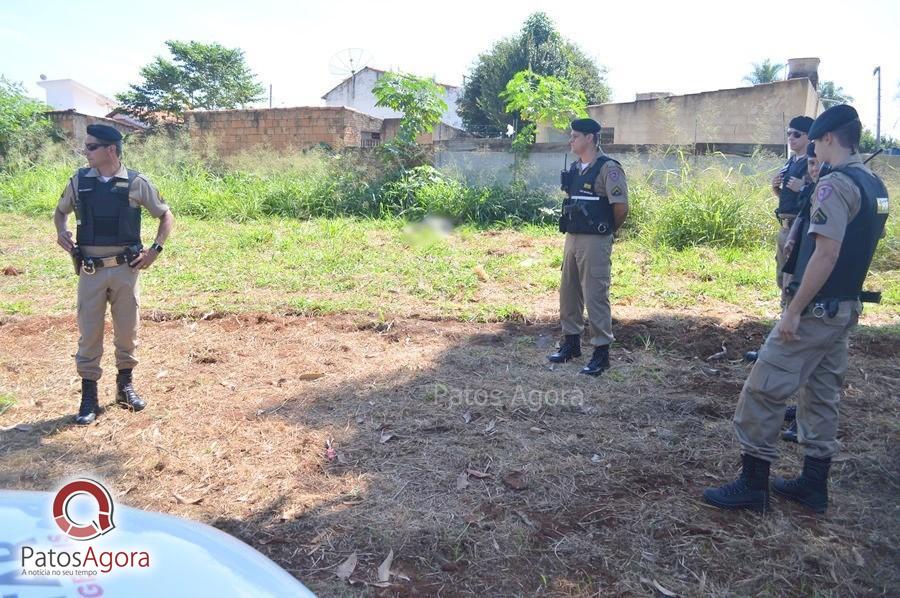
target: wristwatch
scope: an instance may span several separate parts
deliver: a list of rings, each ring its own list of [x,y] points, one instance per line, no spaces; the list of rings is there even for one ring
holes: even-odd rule
[[[157,254],[161,253],[163,249],[163,246],[155,242],[149,248],[155,250]]]

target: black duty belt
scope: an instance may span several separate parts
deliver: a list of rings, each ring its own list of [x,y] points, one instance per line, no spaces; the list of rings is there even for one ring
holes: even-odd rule
[[[104,257],[95,257],[81,256],[80,261],[81,269],[84,273],[89,275],[94,273],[98,268],[111,267],[130,263],[139,257],[141,247],[129,247],[125,252],[116,255]]]

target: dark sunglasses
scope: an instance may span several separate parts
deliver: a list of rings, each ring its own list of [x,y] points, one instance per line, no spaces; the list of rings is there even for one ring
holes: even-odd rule
[[[802,137],[803,133],[798,131],[788,131],[788,136],[793,138],[798,139]]]
[[[113,144],[85,144],[85,149],[89,151],[94,151],[99,148],[102,147],[108,147]]]

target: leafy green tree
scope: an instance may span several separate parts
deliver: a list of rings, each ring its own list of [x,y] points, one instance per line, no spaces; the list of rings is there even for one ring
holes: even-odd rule
[[[46,114],[51,108],[42,102],[28,97],[21,83],[11,81],[0,74],[0,163],[5,167],[34,157],[49,139],[54,128]]]
[[[387,72],[379,79],[372,90],[377,100],[376,106],[389,108],[402,114],[396,136],[378,147],[380,158],[390,167],[405,170],[425,163],[425,152],[417,142],[418,135],[432,131],[447,109],[447,105],[443,98],[443,89],[432,80],[402,73]]]
[[[510,80],[520,71],[529,70],[539,75],[553,76],[566,81],[584,93],[588,105],[609,101],[610,91],[605,79],[605,69],[601,68],[576,45],[563,38],[550,18],[544,12],[536,12],[528,17],[519,33],[496,43],[488,52],[481,54],[467,77],[459,102],[459,113],[467,130],[476,133],[486,131],[505,131],[508,125],[514,125],[522,117],[517,111],[507,112],[506,102],[501,96]]]
[[[824,106],[827,108],[837,104],[848,104],[853,102],[854,98],[845,92],[842,87],[838,86],[832,81],[822,81],[818,87],[818,95]]]
[[[865,153],[872,153],[878,150],[879,148],[875,135],[870,129],[864,128],[862,132],[859,148],[860,152]],[[887,148],[900,147],[900,141],[890,136],[885,136],[883,135],[881,139],[881,143],[880,147]]]
[[[198,109],[232,109],[246,106],[262,99],[264,90],[246,64],[243,51],[236,48],[227,48],[217,43],[170,41],[165,42],[172,56],[172,60],[159,56],[141,69],[142,83],[130,85],[129,91],[116,95],[122,106],[118,111],[152,124],[159,123],[162,115],[170,115],[181,121],[184,111]]]
[[[545,76],[537,74],[531,70],[526,69],[516,74],[509,82],[500,96],[506,103],[505,110],[510,113],[518,113],[525,124],[516,133],[513,143],[513,150],[524,155],[535,141],[537,124],[548,122],[557,128],[566,128],[573,118],[586,116],[587,99],[583,91],[567,81],[553,76]]]
[[[751,73],[743,78],[743,80],[753,85],[769,83],[779,80],[784,66],[783,64],[773,64],[769,58],[760,63],[754,63]]]

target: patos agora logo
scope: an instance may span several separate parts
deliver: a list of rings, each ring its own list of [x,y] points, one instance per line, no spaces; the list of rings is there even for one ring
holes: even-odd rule
[[[114,503],[108,490],[97,481],[85,478],[76,480],[66,484],[58,491],[54,499],[52,512],[54,520],[61,531],[72,539],[82,541],[90,540],[104,534],[114,529],[113,514]],[[88,522],[74,520],[69,512],[70,503],[74,498],[85,495],[95,500],[99,511],[96,520]]]

